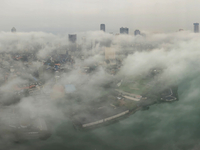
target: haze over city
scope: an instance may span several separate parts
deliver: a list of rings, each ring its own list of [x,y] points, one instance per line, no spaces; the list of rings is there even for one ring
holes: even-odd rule
[[[192,23],[200,21],[198,16],[199,4],[198,0],[187,1],[185,0],[150,0],[122,0],[66,0],[68,1],[59,0],[55,1],[51,0],[20,0],[16,1],[12,0],[1,0],[0,5],[0,14],[1,18],[0,31],[9,31],[12,26],[15,26],[20,32],[41,31],[55,33],[69,33],[91,31],[99,30],[98,29],[99,24],[104,23],[107,25],[107,32],[111,32],[118,33],[120,27],[129,27],[131,34],[136,29],[154,32],[174,32],[181,28],[185,30],[192,30]]]
[[[51,0],[0,0],[0,16],[1,20],[0,27],[0,150],[81,150],[193,150],[198,150],[200,146],[199,110],[200,84],[200,55],[199,10],[200,2],[196,0],[189,1],[175,0],[123,0],[59,0],[55,1]]]

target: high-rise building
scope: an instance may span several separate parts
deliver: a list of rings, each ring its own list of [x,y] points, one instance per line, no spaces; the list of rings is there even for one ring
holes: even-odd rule
[[[124,33],[124,28],[122,26],[120,29],[120,34]]]
[[[70,42],[75,43],[77,39],[77,35],[75,34],[70,34],[68,35],[69,39]]]
[[[69,51],[68,52],[69,55],[72,55],[72,52],[75,52],[78,49],[78,46],[76,42],[77,39],[77,35],[76,34],[70,34],[68,36],[69,37],[69,41],[70,42],[68,46]],[[69,52],[71,52],[69,53]],[[71,54],[70,53],[71,53]]]
[[[129,34],[129,29],[125,27],[126,28],[122,27],[120,29],[120,34]]]
[[[194,26],[194,33],[199,33],[199,23],[195,23],[193,24]]]
[[[16,32],[16,28],[14,26],[11,30],[11,32]]]
[[[137,35],[140,35],[140,30],[135,30],[134,33],[135,37]]]
[[[100,26],[100,30],[101,30],[105,32],[105,24],[101,24]]]

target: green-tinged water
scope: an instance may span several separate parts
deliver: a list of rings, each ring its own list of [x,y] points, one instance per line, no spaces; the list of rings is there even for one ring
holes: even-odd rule
[[[146,111],[139,111],[134,114],[128,118],[119,122],[114,124],[89,131],[75,131],[72,126],[71,122],[66,120],[66,121],[58,125],[57,126],[55,131],[52,136],[48,140],[44,141],[30,141],[26,143],[22,144],[17,144],[14,146],[10,146],[13,148],[29,149],[46,150],[196,150],[200,149],[200,78],[190,79],[179,85],[179,101],[172,103],[168,103],[156,104],[150,107],[150,109]]]

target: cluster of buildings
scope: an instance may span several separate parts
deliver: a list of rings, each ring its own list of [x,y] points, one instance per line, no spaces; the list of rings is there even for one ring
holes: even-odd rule
[[[129,28],[125,27],[121,27],[119,30],[120,34],[129,34]],[[70,34],[68,35],[69,37],[69,41],[73,43],[76,42],[77,36],[76,34]],[[193,23],[194,27],[194,33],[199,33],[199,23]],[[100,24],[100,30],[104,32],[106,32],[106,28],[105,24]],[[135,37],[136,35],[140,35],[140,33],[141,35],[140,30],[136,29],[134,32]],[[14,26],[11,30],[11,32],[16,32],[16,28]],[[183,29],[179,29],[179,31],[183,31]]]
[[[193,23],[194,27],[194,33],[199,33],[199,23]],[[185,31],[183,29],[179,29],[179,31]]]
[[[58,43],[56,46],[56,50],[49,54],[48,58],[44,60],[38,60],[39,62],[44,63],[43,68],[45,68],[46,69],[41,69],[41,67],[38,71],[40,76],[45,76],[43,75],[46,71],[50,73],[57,71],[70,70],[75,66],[77,66],[78,65],[74,62],[77,58],[83,60],[93,55],[99,54],[104,57],[104,63],[103,61],[99,62],[105,66],[110,66],[106,69],[109,73],[114,74],[117,72],[118,68],[120,68],[122,62],[120,54],[119,55],[117,51],[117,47],[114,47],[106,43],[103,43],[103,41],[99,41],[95,39],[89,39],[92,41],[87,41],[86,37],[82,37],[82,44],[81,42],[77,43],[77,34],[68,34],[68,43],[65,47]],[[34,56],[34,58],[37,62],[36,54],[31,52],[26,53],[26,54],[22,52],[23,53],[18,53],[12,54],[14,59],[21,60],[27,59],[30,55]],[[120,34],[129,34],[129,29],[126,27],[121,27],[120,30]],[[104,31],[105,33],[106,29],[105,23],[100,25],[100,30]],[[134,34],[136,35],[140,35],[141,34],[139,30],[135,30]],[[14,26],[11,30],[11,32],[15,33],[16,32],[16,28]],[[43,47],[45,47],[45,45],[51,46],[53,44],[51,43],[47,43],[49,44],[44,44]],[[95,48],[99,45],[99,50],[95,52]],[[87,53],[83,52],[87,50]],[[135,47],[137,46],[135,43]],[[89,66],[84,66],[87,67]]]
[[[118,58],[115,47],[110,46],[105,46],[106,44],[101,41],[94,40],[94,45],[99,44],[98,54],[102,49],[102,56],[105,56],[102,63],[97,61],[90,66],[80,65],[84,62],[82,56],[84,50],[77,43],[77,34],[69,34],[68,37],[69,43],[66,47],[58,46],[55,50],[48,54],[46,58],[41,59],[36,55],[38,51],[30,51],[26,53],[10,52],[12,53],[7,52],[0,54],[0,68],[4,73],[2,83],[0,78],[0,83],[4,84],[18,77],[29,81],[28,85],[16,85],[13,90],[14,92],[23,91],[27,91],[29,96],[33,96],[36,100],[47,99],[45,98],[41,98],[41,93],[48,96],[47,100],[51,99],[59,101],[63,100],[66,101],[70,99],[73,103],[77,98],[77,103],[83,99],[82,97],[77,94],[82,84],[76,89],[75,83],[61,83],[62,75],[66,76],[69,71],[79,68],[81,71],[75,73],[86,74],[90,77],[91,73],[99,66],[103,68],[107,73],[111,75],[112,81],[109,85],[115,84],[113,80],[116,80],[115,75],[122,65],[123,58]],[[74,121],[74,125],[83,128],[93,127],[97,125],[106,124],[126,117],[140,108],[139,103],[143,104],[143,101],[148,101],[147,98],[141,95],[128,93],[121,90],[117,90],[115,89],[112,95],[110,92],[105,96],[99,97],[99,104],[87,104],[92,107],[87,107],[80,116],[81,111],[77,109],[77,114],[70,110],[70,116]],[[31,135],[38,133],[47,133],[48,129],[46,126],[45,121],[40,120],[41,121],[34,121],[44,125],[42,128],[35,130],[29,130]],[[129,29],[126,27],[120,27],[120,34],[129,34]],[[92,54],[88,57],[95,55],[94,49],[92,47],[88,49],[88,53]],[[105,32],[106,30],[105,24],[101,24],[99,29]],[[137,36],[141,34],[139,30],[135,30],[133,34]],[[122,83],[122,79],[117,86],[113,86],[118,89]],[[23,124],[22,126],[27,128],[30,124]],[[14,26],[10,31],[16,32]],[[173,93],[166,98],[170,99]],[[83,37],[83,43],[87,40]],[[40,65],[34,65],[37,61]],[[15,125],[11,125],[17,128],[20,128]],[[110,91],[112,86],[108,86]],[[83,103],[79,104],[83,107]],[[73,93],[77,93],[74,96]],[[94,105],[98,105],[95,108]],[[46,136],[50,134],[45,134]],[[36,117],[35,120],[38,120]]]
[[[129,34],[129,28],[125,27],[121,27],[120,30],[120,34]],[[199,23],[193,23],[194,27],[194,33],[199,33]],[[105,24],[101,24],[100,26],[100,30],[104,31],[105,33]],[[140,30],[139,31],[138,29],[134,31],[134,35],[137,36],[135,35],[140,35],[140,33],[141,35]],[[183,29],[179,29],[179,31],[183,31]]]
[[[16,104],[20,102],[22,98],[29,96],[32,94],[36,101],[40,99],[35,98],[36,92],[41,93],[40,89],[42,85],[41,85],[39,80],[37,71],[35,72],[34,62],[35,62],[35,56],[31,54],[20,54],[5,52],[0,52],[0,68],[1,72],[0,85],[1,88],[0,93],[1,98],[0,105],[1,109],[0,122],[1,130],[0,132],[5,131],[5,136],[9,136],[15,138],[11,140],[16,141],[26,139],[47,139],[51,134],[46,121],[38,114],[36,113],[33,114],[31,110],[26,109],[18,108]],[[24,79],[20,82],[15,82],[19,79]],[[10,86],[6,88],[7,84]]]
[[[67,35],[69,36],[69,41],[73,43],[75,43],[77,39],[77,35],[75,34],[71,34]],[[119,31],[120,34],[129,34],[129,28],[125,27],[121,27]],[[100,24],[100,30],[104,32],[106,32],[106,28],[105,24]],[[138,29],[134,31],[134,35],[136,36],[141,34],[140,29],[139,31]]]
[[[120,34],[129,34],[129,28],[125,27],[121,27],[120,30]],[[106,29],[105,24],[100,24],[100,30],[104,31],[105,33],[105,27]],[[134,33],[135,37],[137,35],[140,35],[140,31],[139,30],[135,30]]]

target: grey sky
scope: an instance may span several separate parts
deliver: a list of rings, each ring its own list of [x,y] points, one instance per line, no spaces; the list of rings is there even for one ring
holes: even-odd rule
[[[0,0],[0,16],[1,18],[0,31],[9,31],[14,25],[18,31],[40,31],[56,33],[79,32],[91,30],[99,30],[99,25],[102,23],[106,23],[106,32],[119,32],[119,28],[123,26],[129,27],[131,33],[136,29],[152,31],[163,31],[167,32],[176,31],[180,28],[187,30],[193,30],[193,22],[200,22],[199,13],[200,0],[128,0],[16,0]]]

